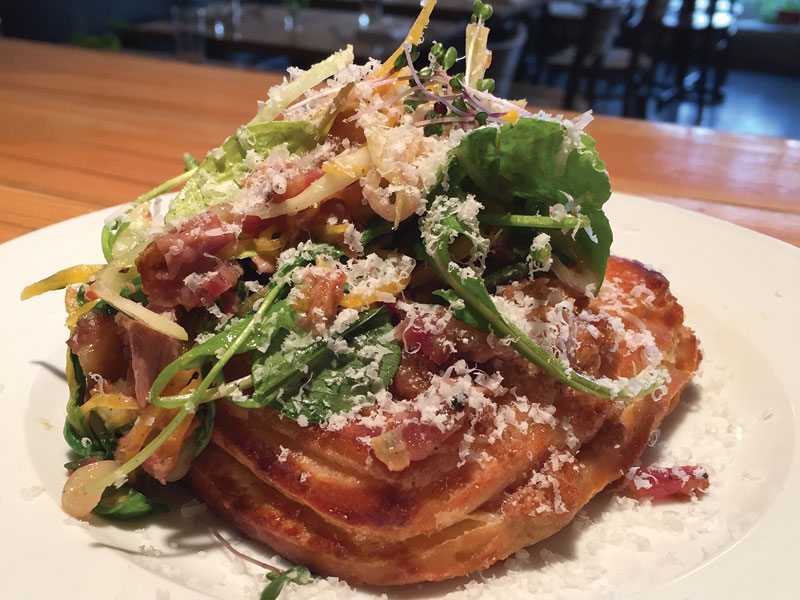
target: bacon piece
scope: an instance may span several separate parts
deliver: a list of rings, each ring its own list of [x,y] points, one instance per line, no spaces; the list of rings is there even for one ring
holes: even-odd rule
[[[310,267],[306,272],[295,302],[295,307],[299,314],[299,320],[302,327],[307,330],[321,333],[338,312],[339,304],[344,292],[344,287],[347,277],[345,273],[317,267]]]
[[[464,412],[453,409],[450,413],[445,425],[442,429],[436,425],[419,421],[420,415],[419,411],[399,413],[392,418],[396,424],[371,440],[372,451],[379,460],[386,465],[390,471],[401,471],[407,468],[411,462],[423,460],[428,457],[447,439],[466,424]]]
[[[209,305],[234,285],[243,272],[237,262],[224,260],[216,256],[224,247],[236,241],[236,234],[225,225],[218,215],[206,213],[189,220],[174,231],[157,236],[144,250],[136,260],[136,266],[142,278],[142,288],[154,305],[169,308],[180,305],[188,309]]]
[[[114,317],[106,313],[93,311],[80,318],[77,322],[68,342],[69,348],[77,355],[83,372],[99,375],[108,381],[115,381],[121,378],[126,373],[126,363],[121,341],[118,335]]]
[[[281,193],[276,193],[271,196],[272,202],[280,202],[298,195],[316,181],[322,177],[323,173],[322,169],[318,168],[312,168],[287,179],[285,192]]]
[[[418,354],[411,354],[405,348],[401,354],[400,364],[391,385],[391,392],[394,397],[401,399],[413,399],[430,387],[431,378],[436,370],[436,365],[426,357]]]
[[[635,467],[629,470],[620,489],[621,493],[637,500],[647,498],[655,500],[661,500],[669,498],[688,499],[695,495],[706,491],[710,485],[708,472],[701,466],[681,466],[679,467]]]
[[[147,395],[155,379],[164,367],[176,358],[182,351],[181,342],[152,329],[122,314],[117,314],[118,331],[124,345],[125,351],[130,360],[128,382],[133,384],[136,399],[142,407],[147,404]]]

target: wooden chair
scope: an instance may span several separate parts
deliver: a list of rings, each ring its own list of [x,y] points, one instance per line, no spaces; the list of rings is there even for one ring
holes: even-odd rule
[[[587,89],[586,96],[591,105],[594,100],[595,83],[602,70],[611,70],[616,65],[624,62],[619,52],[613,52],[613,43],[619,33],[626,6],[623,2],[588,4],[580,38],[577,44],[568,47],[547,57],[546,62],[548,84],[552,85],[558,72],[568,71],[568,76],[564,108],[572,108],[581,83],[585,80]]]
[[[524,23],[517,23],[505,31],[500,30],[499,39],[489,39],[488,47],[492,54],[492,60],[486,76],[495,79],[495,94],[502,98],[507,96],[515,77],[528,37],[528,29]]]
[[[670,102],[689,98],[694,99],[698,106],[696,123],[700,124],[705,104],[709,101],[718,102],[722,97],[721,89],[727,73],[727,57],[730,38],[736,33],[737,21],[737,14],[734,3],[728,2],[726,10],[720,10],[718,0],[708,0],[701,9],[696,0],[683,0],[679,10],[664,19],[664,29],[672,38],[672,52],[676,68],[675,85],[661,94],[658,105],[660,109]],[[709,86],[709,79],[713,70],[713,80]]]

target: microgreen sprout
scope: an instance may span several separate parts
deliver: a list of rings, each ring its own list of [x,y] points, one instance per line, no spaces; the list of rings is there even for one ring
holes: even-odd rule
[[[492,6],[479,0],[473,0],[473,11],[470,19],[472,23],[479,21],[486,22],[493,14],[493,10]]]
[[[495,87],[495,83],[494,79],[490,78],[481,78],[476,83],[476,89],[483,92],[489,92],[489,93],[493,92]]]

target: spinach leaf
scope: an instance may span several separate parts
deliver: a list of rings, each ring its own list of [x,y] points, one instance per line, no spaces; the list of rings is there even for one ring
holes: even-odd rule
[[[240,188],[249,172],[245,159],[248,151],[253,150],[258,156],[264,156],[271,150],[284,144],[291,154],[309,151],[317,145],[316,130],[308,123],[300,121],[276,121],[255,123],[242,127],[218,148],[211,151],[199,165],[173,202],[167,217],[168,222],[178,218],[193,216],[220,202],[226,201]]]
[[[536,119],[521,119],[516,123],[494,128],[479,129],[469,134],[453,151],[447,174],[448,194],[476,193],[484,204],[491,203],[508,212],[522,214],[500,217],[495,211],[481,217],[483,222],[496,224],[551,229],[556,223],[549,213],[550,207],[571,201],[580,206],[580,215],[567,217],[565,228],[579,226],[575,234],[552,232],[554,252],[561,261],[592,275],[597,290],[602,283],[612,240],[611,228],[601,208],[610,196],[610,183],[604,163],[599,158],[592,138],[556,121]]]
[[[488,323],[495,334],[501,337],[507,337],[516,350],[546,373],[564,384],[584,393],[603,398],[634,397],[645,395],[663,383],[666,374],[661,370],[650,374],[646,381],[629,380],[625,385],[606,384],[578,373],[568,366],[561,363],[555,356],[535,342],[499,312],[482,279],[473,269],[463,268],[454,262],[450,255],[450,245],[459,236],[473,240],[479,236],[475,223],[459,216],[459,210],[454,206],[460,199],[437,195],[430,202],[428,212],[423,220],[422,229],[429,264],[441,281],[447,284],[459,296],[474,315]]]
[[[123,485],[119,488],[111,487],[105,490],[98,505],[91,511],[95,514],[109,519],[126,521],[136,519],[157,512],[165,512],[169,509],[163,504],[152,501],[140,492],[127,485]]]

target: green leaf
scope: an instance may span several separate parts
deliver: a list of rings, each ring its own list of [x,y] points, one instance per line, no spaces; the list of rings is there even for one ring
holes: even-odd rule
[[[181,355],[165,367],[154,381],[148,396],[149,403],[166,408],[175,408],[167,401],[163,401],[160,397],[162,391],[178,371],[190,368],[198,368],[209,362],[215,362],[213,369],[220,371],[227,360],[222,360],[226,354],[229,358],[236,354],[269,346],[273,335],[279,330],[288,328],[293,325],[294,312],[288,304],[276,299],[284,292],[293,271],[301,266],[314,262],[319,255],[338,259],[342,254],[340,250],[328,244],[313,243],[309,242],[301,247],[290,257],[286,257],[272,277],[268,285],[258,294],[261,304],[243,317],[230,320],[219,333]],[[205,380],[200,386],[207,389],[209,384]],[[204,391],[196,397],[202,398]]]
[[[529,272],[529,266],[524,262],[516,262],[484,275],[484,283],[488,290],[493,290],[498,286],[503,284],[520,278]]]
[[[320,422],[330,415],[349,411],[356,405],[369,403],[373,398],[372,394],[387,388],[391,383],[400,364],[401,350],[400,346],[392,337],[393,327],[384,313],[372,321],[373,328],[354,336],[349,344],[351,351],[345,354],[334,355],[330,363],[315,375],[307,391],[284,406],[283,414],[295,420],[302,414],[312,423]]]
[[[300,585],[311,583],[313,580],[307,567],[297,565],[278,574],[269,573],[267,576],[270,582],[260,595],[260,600],[276,600],[280,595],[284,587],[289,583]]]
[[[151,500],[138,491],[127,485],[118,488],[110,487],[105,490],[98,505],[91,511],[95,514],[109,519],[125,521],[137,519],[155,512],[165,512],[169,509],[164,505]]]
[[[552,244],[556,255],[565,264],[590,273],[598,289],[603,280],[612,240],[612,233],[602,208],[610,196],[610,184],[605,165],[599,158],[592,138],[556,121],[526,118],[498,128],[482,128],[471,133],[454,149],[448,170],[449,192],[453,196],[453,190],[477,194],[483,204],[495,204],[506,212],[519,213],[512,226],[537,227],[536,220],[541,219],[540,229],[551,229],[554,224],[549,218],[549,208],[559,204],[567,204],[570,198],[580,207],[580,215],[567,218],[579,221],[574,226],[570,220],[566,227],[580,226],[574,238],[571,233],[553,236],[561,238]],[[506,225],[495,213],[483,217],[487,223]],[[585,227],[587,219],[592,232]]]
[[[448,304],[452,311],[454,317],[458,320],[479,330],[487,333],[491,332],[491,327],[488,321],[482,317],[469,310],[462,299],[454,292],[450,289],[441,289],[433,292],[433,295],[442,299]]]
[[[245,159],[247,152],[251,150],[261,157],[266,156],[272,149],[285,144],[291,154],[303,153],[312,149],[317,145],[316,129],[309,123],[300,121],[275,121],[255,123],[242,127],[218,148],[211,151],[199,165],[173,202],[167,217],[168,222],[178,218],[194,216],[216,204],[230,199],[240,188],[249,172]]]
[[[63,430],[63,436],[68,445],[82,457],[95,456],[106,456],[106,450],[101,442],[94,433],[78,407],[83,404],[86,392],[86,379],[77,356],[68,350],[65,373],[67,378],[69,393],[66,411],[66,418]]]
[[[560,362],[554,355],[530,338],[500,313],[488,292],[482,279],[469,270],[460,268],[451,258],[449,246],[458,235],[466,235],[472,239],[478,234],[469,225],[458,220],[457,213],[447,208],[453,204],[453,199],[439,195],[430,200],[429,210],[423,220],[422,228],[429,264],[441,281],[450,286],[455,294],[461,298],[475,317],[485,320],[498,337],[508,338],[512,346],[523,356],[553,378],[581,392],[601,398],[634,397],[645,395],[663,383],[665,373],[659,372],[646,382],[631,381],[628,385],[615,386],[607,385],[576,372],[570,367]],[[431,224],[430,219],[439,219]]]
[[[216,403],[210,402],[205,404],[201,412],[200,423],[197,431],[195,435],[195,442],[194,457],[198,456],[208,445],[212,436],[214,427],[216,412]]]
[[[347,341],[352,352],[337,355],[330,349],[329,340],[309,338],[305,345],[299,345],[294,338],[289,349],[285,343],[277,343],[266,353],[256,353],[253,360],[254,393],[251,399],[242,405],[250,407],[267,406],[279,407],[283,414],[295,420],[303,416],[311,423],[319,423],[331,414],[350,410],[357,403],[371,401],[373,393],[388,386],[393,379],[399,365],[400,347],[390,336],[391,328],[385,308],[375,308],[362,313],[358,319],[337,336]]]
[[[184,171],[189,171],[194,169],[199,166],[199,162],[191,153],[185,152],[183,155]]]

